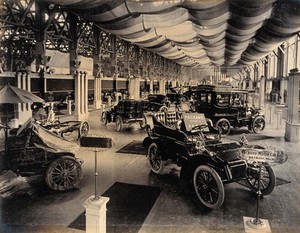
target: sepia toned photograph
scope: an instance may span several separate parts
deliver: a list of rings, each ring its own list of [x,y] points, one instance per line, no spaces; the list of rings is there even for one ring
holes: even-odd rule
[[[300,0],[0,0],[0,233],[284,233],[300,233],[300,6]]]

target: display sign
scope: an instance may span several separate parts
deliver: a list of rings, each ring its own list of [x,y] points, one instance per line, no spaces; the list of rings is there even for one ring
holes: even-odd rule
[[[247,162],[252,163],[264,164],[266,163],[270,165],[279,164],[280,164],[286,161],[287,160],[287,156],[284,152],[267,149],[246,148],[245,148],[243,148],[240,150],[239,157],[246,160]]]
[[[194,113],[183,113],[182,116],[183,122],[185,126],[186,130],[186,131],[190,132],[193,127],[200,125],[207,125],[206,119],[204,114]]]

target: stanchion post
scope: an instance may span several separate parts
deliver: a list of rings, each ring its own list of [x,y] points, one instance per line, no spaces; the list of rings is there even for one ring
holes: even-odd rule
[[[98,169],[97,152],[106,150],[112,147],[114,143],[111,138],[92,136],[89,136],[80,138],[80,145],[94,152],[95,160],[95,171],[94,186],[95,184],[94,194],[86,200],[83,204],[86,210],[86,233],[106,233],[106,205],[109,200],[108,197],[99,196],[97,191],[98,185],[97,178],[98,180]]]

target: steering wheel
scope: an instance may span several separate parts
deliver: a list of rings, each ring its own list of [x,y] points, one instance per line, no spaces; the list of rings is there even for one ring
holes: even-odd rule
[[[208,127],[208,125],[196,125],[198,126],[194,126],[191,130],[192,134],[194,132],[198,132],[203,130],[204,129]]]

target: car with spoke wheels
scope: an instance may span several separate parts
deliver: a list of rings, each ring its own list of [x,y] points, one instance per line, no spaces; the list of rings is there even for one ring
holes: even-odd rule
[[[83,159],[77,159],[75,155],[80,146],[77,143],[67,140],[47,129],[35,121],[29,119],[23,126],[15,130],[11,130],[7,127],[0,125],[0,129],[3,128],[6,132],[11,131],[6,138],[5,148],[3,157],[4,171],[10,170],[21,176],[43,175],[46,183],[50,189],[57,191],[63,191],[72,189],[77,187],[82,178],[82,167]],[[83,128],[87,126],[82,125]]]
[[[147,150],[147,155],[152,172],[159,175],[164,174],[166,166],[171,163],[181,167],[180,176],[180,181],[186,181],[192,185],[199,200],[205,207],[212,209],[217,209],[223,204],[225,196],[224,185],[228,183],[243,181],[248,185],[251,191],[258,192],[258,183],[260,183],[260,190],[263,195],[268,195],[275,189],[275,175],[272,169],[267,162],[261,164],[251,163],[240,154],[248,155],[252,153],[255,155],[269,153],[269,149],[258,145],[249,145],[244,135],[240,141],[226,142],[222,142],[221,133],[221,129],[215,127],[208,123],[204,114],[194,113],[182,113],[173,126],[164,120],[169,118],[160,117],[162,113],[151,115],[146,128],[148,136],[143,140],[143,145]],[[281,153],[275,150],[271,152],[274,156]]]
[[[146,125],[146,118],[144,114],[148,109],[149,103],[149,102],[145,100],[133,100],[129,99],[127,100],[122,100],[118,102],[118,104],[109,110],[103,111],[101,115],[101,121],[105,126],[109,123],[115,123],[116,129],[119,132],[123,130],[124,126],[124,124],[128,124],[129,125],[134,123],[138,123],[140,125],[141,129],[145,129]]]
[[[203,85],[199,85],[194,93],[194,98],[192,107],[189,109],[193,112],[203,113],[214,125],[216,127],[220,127],[222,130],[222,136],[226,136],[230,133],[231,127],[237,128],[246,127],[256,133],[259,133],[264,130],[266,124],[264,116],[260,109],[249,105],[249,92],[245,90],[239,90],[235,89],[230,86],[221,86]]]

